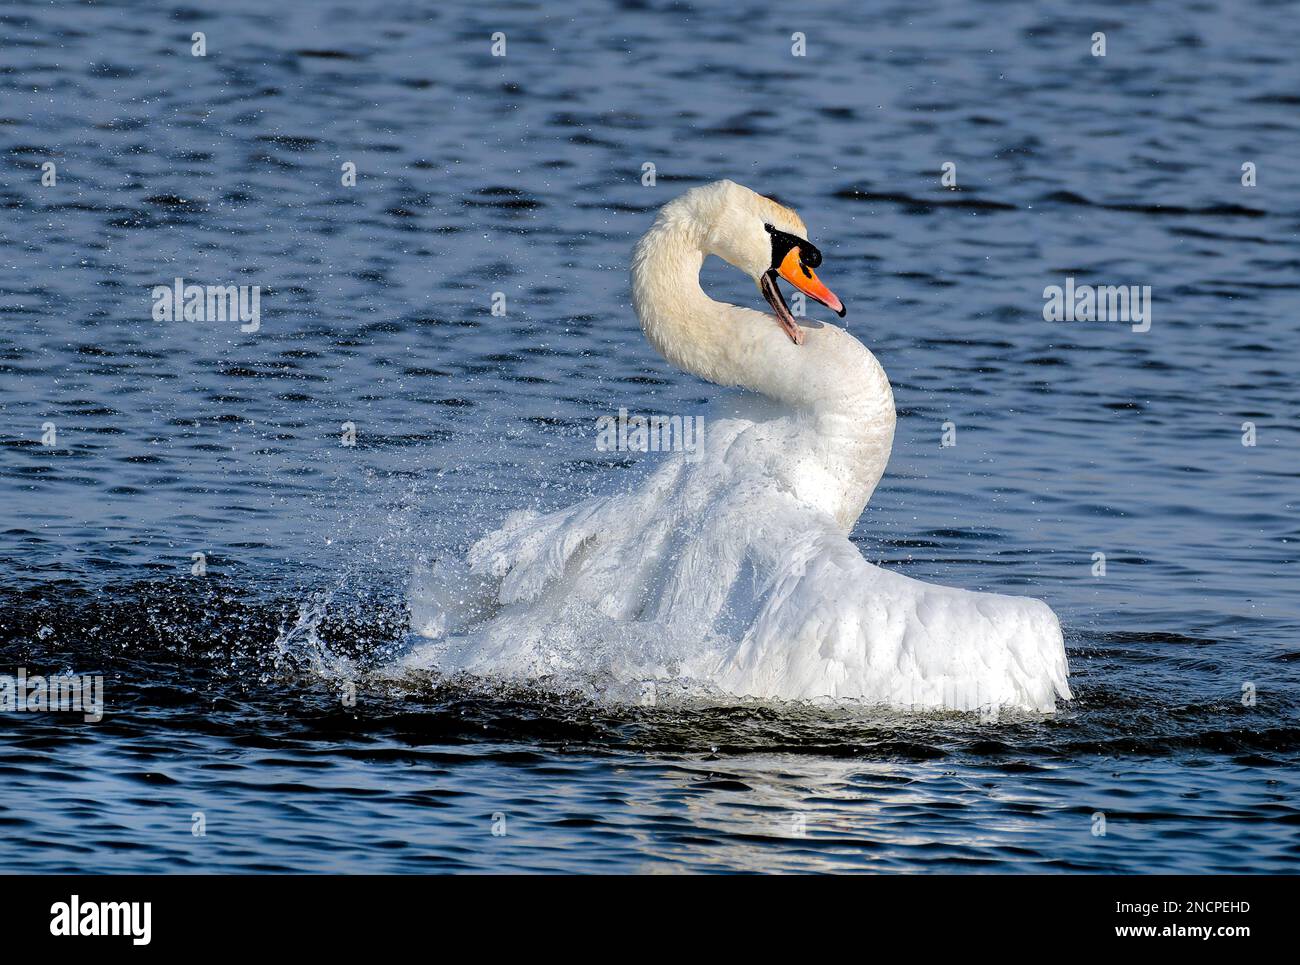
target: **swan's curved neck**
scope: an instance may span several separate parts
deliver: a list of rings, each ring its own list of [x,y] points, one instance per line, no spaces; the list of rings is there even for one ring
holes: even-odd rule
[[[674,218],[666,211],[636,246],[632,269],[633,304],[648,342],[674,366],[719,385],[741,387],[797,406],[804,402],[790,368],[803,362],[773,319],[760,312],[714,300],[703,291],[698,278],[707,252],[706,232],[690,218]]]
[[[683,370],[720,385],[741,387],[796,408],[872,416],[887,409],[892,421],[892,394],[885,374],[872,354],[848,333],[836,327],[813,325],[805,330],[805,345],[794,345],[771,314],[713,300],[701,288],[699,277],[704,258],[710,253],[707,230],[696,219],[682,215],[670,204],[635,248],[632,270],[633,304],[648,342],[672,364]]]
[[[701,289],[698,275],[710,249],[708,235],[697,219],[681,215],[671,203],[635,248],[632,272],[633,303],[648,341],[674,366],[717,384],[745,388],[805,414],[798,433],[786,442],[810,447],[788,486],[807,502],[824,507],[847,531],[863,510],[888,461],[896,418],[888,379],[875,357],[847,331],[831,325],[806,327],[803,345],[794,345],[772,315],[712,300]]]

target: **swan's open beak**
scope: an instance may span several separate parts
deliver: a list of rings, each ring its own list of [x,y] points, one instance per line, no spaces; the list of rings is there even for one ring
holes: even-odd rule
[[[846,310],[840,299],[824,285],[805,261],[797,247],[788,252],[778,267],[763,274],[759,280],[760,290],[772,308],[783,330],[796,345],[801,345],[804,339],[803,331],[796,322],[784,300],[776,281],[778,274],[797,289],[829,307],[841,317],[845,315]],[[815,256],[814,265],[820,263],[820,256]]]
[[[846,310],[839,298],[825,286],[811,269],[819,263],[819,259],[809,266],[803,256],[800,248],[794,247],[786,254],[778,269],[780,276],[799,290],[835,311],[839,317],[844,317]]]
[[[773,310],[777,320],[783,330],[796,345],[801,345],[804,339],[802,330],[797,324],[784,300],[776,281],[776,271],[768,271],[759,277],[759,289]]]

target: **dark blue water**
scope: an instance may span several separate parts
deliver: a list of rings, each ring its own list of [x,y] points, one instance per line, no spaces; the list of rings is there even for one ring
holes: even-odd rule
[[[1300,7],[1278,3],[815,5],[797,9],[757,3],[360,4],[356,3],[8,3],[0,26],[0,672],[103,674],[106,714],[0,713],[0,869],[26,871],[842,870],[1288,872],[1300,861],[1300,605],[1297,601],[1300,261]],[[492,527],[512,508],[562,506],[635,469],[594,449],[596,418],[616,412],[690,412],[719,391],[668,368],[642,341],[626,291],[629,249],[662,204],[688,187],[727,176],[797,207],[826,258],[820,274],[850,307],[847,323],[891,373],[900,416],[892,464],[854,535],[868,557],[928,581],[1040,596],[1063,618],[1077,698],[1053,718],[912,717],[791,707],[617,709],[576,694],[490,691],[470,681],[377,678],[406,643],[405,585],[412,568]],[[193,283],[260,285],[262,325],[152,320],[150,290],[180,276]],[[1152,326],[1043,320],[1043,288],[1066,281],[1152,287]],[[758,308],[752,283],[715,265],[706,278],[715,296]],[[943,162],[957,163],[957,188],[939,184]],[[506,32],[507,57],[490,56],[492,32]],[[1090,56],[1093,32],[1107,33],[1107,57]],[[807,34],[807,57],[790,56],[794,30]],[[190,56],[192,32],[206,33],[207,56]]]

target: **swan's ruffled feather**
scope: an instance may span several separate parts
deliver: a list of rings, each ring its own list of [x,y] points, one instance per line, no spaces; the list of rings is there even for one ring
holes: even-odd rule
[[[498,607],[491,617],[473,609],[466,627],[444,614],[423,621],[440,640],[435,660],[440,666],[511,678],[601,674],[628,685],[669,675],[689,679],[738,697],[796,700],[839,699],[911,709],[1011,708],[1051,712],[1057,697],[1070,698],[1064,647],[1057,617],[1041,601],[926,584],[867,562],[831,516],[801,500],[749,447],[755,437],[790,456],[802,427],[792,420],[751,421],[734,416],[713,421],[707,451],[695,462],[678,454],[627,493],[592,499],[547,515],[519,513],[471,547],[461,579],[478,580]]]

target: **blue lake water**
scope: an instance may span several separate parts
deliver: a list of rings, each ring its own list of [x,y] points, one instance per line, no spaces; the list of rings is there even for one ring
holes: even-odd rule
[[[1300,859],[1300,605],[1297,595],[1300,275],[1300,7],[1293,3],[807,5],[668,3],[448,4],[226,3],[7,4],[0,26],[0,672],[103,674],[105,719],[48,713],[0,713],[0,871],[893,871],[1292,872]],[[647,459],[595,451],[596,419],[618,412],[692,413],[721,391],[669,368],[643,341],[628,301],[629,250],[661,205],[686,188],[727,176],[796,207],[824,255],[821,275],[850,308],[845,322],[890,372],[900,415],[892,462],[853,536],[868,558],[928,581],[1041,597],[1062,617],[1077,698],[1053,718],[980,719],[777,706],[616,708],[576,695],[492,689],[465,680],[375,681],[406,642],[405,584],[414,566],[462,546],[518,508],[553,508],[620,484]],[[153,320],[151,289],[174,280],[261,287],[261,325]],[[1078,284],[1151,286],[1151,326],[1043,320],[1044,287]],[[751,282],[713,263],[705,284],[716,297],[760,308]],[[356,702],[339,700],[340,679],[356,681]]]

